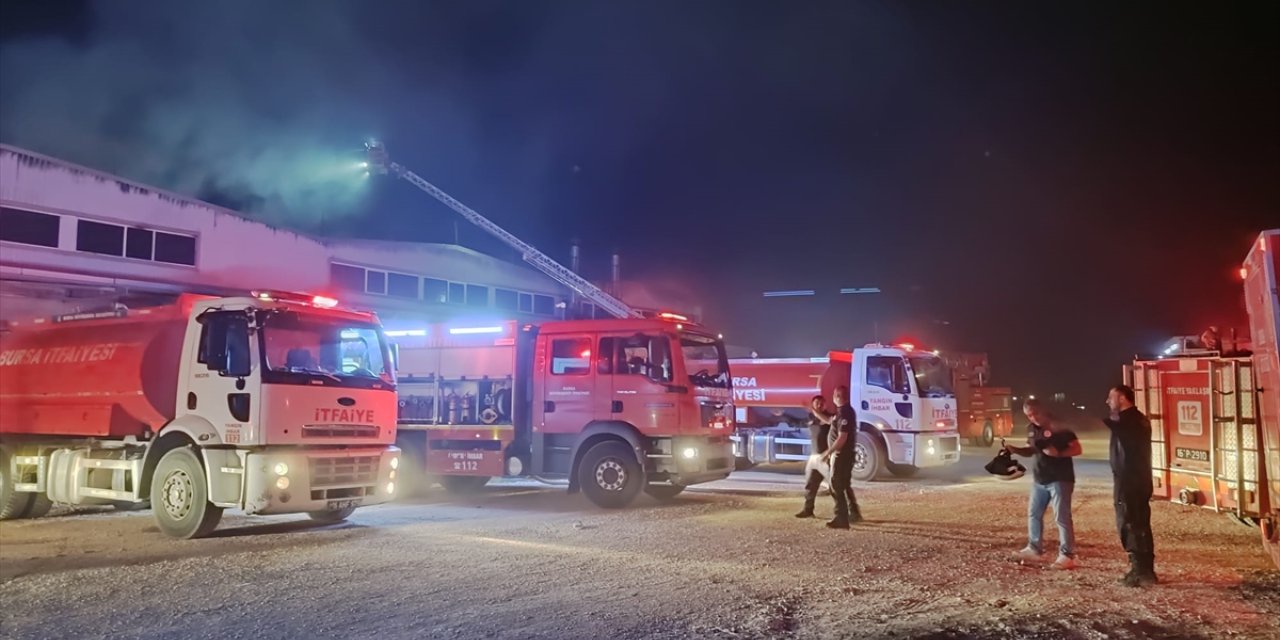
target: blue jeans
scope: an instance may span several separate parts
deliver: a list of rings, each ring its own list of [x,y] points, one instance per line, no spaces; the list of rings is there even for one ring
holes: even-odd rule
[[[1074,557],[1074,533],[1071,510],[1071,504],[1074,484],[1069,482],[1053,482],[1046,484],[1032,482],[1028,513],[1028,525],[1029,547],[1042,554],[1043,519],[1047,507],[1052,504],[1059,533],[1059,554],[1068,557]]]

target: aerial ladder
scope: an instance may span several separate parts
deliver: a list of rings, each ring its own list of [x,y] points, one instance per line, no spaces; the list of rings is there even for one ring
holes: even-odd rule
[[[468,221],[497,238],[520,253],[523,260],[557,282],[614,316],[620,318],[643,318],[645,314],[620,300],[517,237],[403,166],[391,161],[384,146],[378,141],[371,140],[366,143],[369,171],[384,175],[390,174],[407,181],[456,212]]]

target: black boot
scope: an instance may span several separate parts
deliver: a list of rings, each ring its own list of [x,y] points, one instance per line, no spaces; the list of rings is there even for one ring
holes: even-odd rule
[[[850,524],[847,516],[844,517],[837,515],[834,519],[826,523],[826,527],[833,529],[850,529]]]
[[[1119,582],[1127,586],[1137,586],[1130,583],[1134,581],[1138,571],[1138,556],[1134,553],[1129,553],[1129,569],[1124,576],[1118,579]]]
[[[1158,579],[1154,571],[1154,559],[1153,554],[1130,554],[1132,567],[1130,573],[1125,576],[1122,581],[1126,586],[1135,587],[1151,586],[1158,583]]]
[[[795,518],[811,518],[815,516],[814,509],[816,494],[806,494],[804,505],[801,511],[795,514]]]
[[[855,500],[851,500],[849,521],[852,525],[864,521],[858,504]]]

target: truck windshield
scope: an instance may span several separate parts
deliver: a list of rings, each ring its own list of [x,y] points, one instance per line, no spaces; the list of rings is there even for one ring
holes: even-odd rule
[[[680,338],[685,367],[692,385],[696,387],[704,387],[729,388],[728,361],[723,343],[716,338],[687,333],[683,333]]]
[[[312,384],[314,380],[347,386],[378,386],[395,385],[380,329],[375,325],[331,317],[309,316],[290,311],[263,313],[260,330],[264,370],[268,375],[267,382]]]
[[[925,357],[913,357],[909,358],[914,377],[921,397],[936,398],[953,395],[952,378],[951,370],[941,358],[930,356]]]

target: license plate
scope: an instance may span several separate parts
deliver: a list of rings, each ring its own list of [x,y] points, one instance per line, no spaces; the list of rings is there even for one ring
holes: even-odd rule
[[[331,511],[336,511],[359,506],[362,500],[358,499],[347,499],[345,500],[332,500],[326,503],[326,510]]]
[[[1209,452],[1205,450],[1190,449],[1184,448],[1176,448],[1175,453],[1176,458],[1185,460],[1205,462],[1209,462]]]

